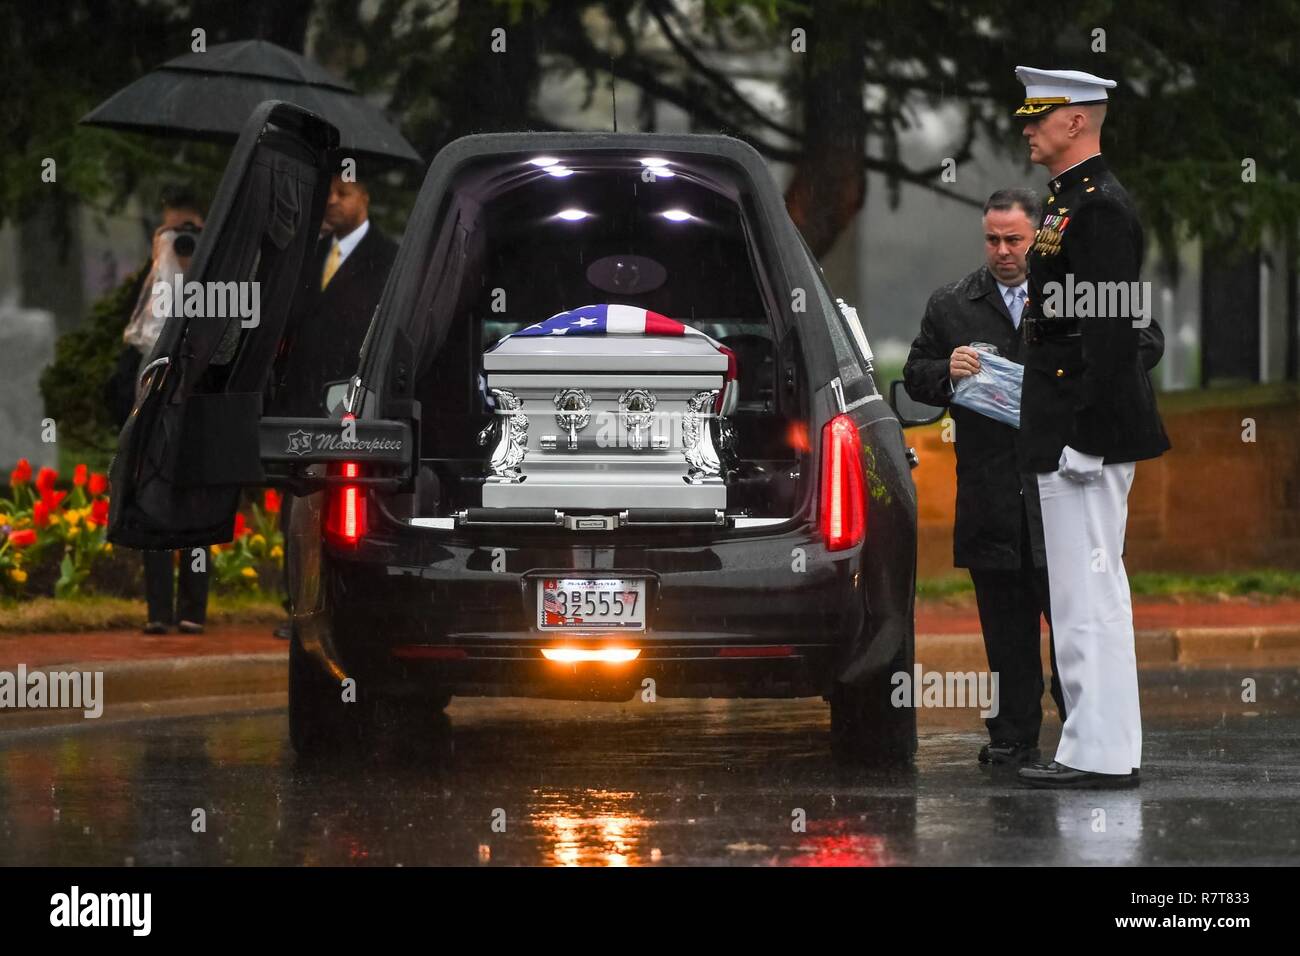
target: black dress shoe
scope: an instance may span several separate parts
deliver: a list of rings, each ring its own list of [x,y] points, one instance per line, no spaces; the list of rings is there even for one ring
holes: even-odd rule
[[[989,765],[1020,764],[1035,760],[1041,755],[1037,746],[1032,744],[1002,741],[995,741],[983,746],[979,752],[978,758],[980,765]]]
[[[1032,786],[1040,788],[1110,789],[1125,789],[1135,787],[1140,784],[1139,770],[1133,769],[1127,774],[1107,774],[1074,769],[1054,761],[1046,765],[1037,764],[1031,767],[1021,767],[1018,772],[1019,779]]]
[[[286,623],[278,626],[272,632],[274,637],[283,640],[289,640],[292,636],[292,629],[290,624]]]
[[[163,622],[151,621],[146,623],[142,629],[143,633],[149,635],[159,635],[166,634],[169,629],[169,625]]]
[[[189,635],[196,635],[204,633],[205,628],[202,623],[185,620],[181,620],[178,625],[178,632]]]

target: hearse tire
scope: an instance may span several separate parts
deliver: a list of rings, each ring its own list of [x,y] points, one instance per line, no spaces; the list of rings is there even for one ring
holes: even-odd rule
[[[309,758],[338,753],[341,749],[357,747],[366,737],[371,709],[360,703],[344,702],[342,685],[330,679],[302,647],[296,635],[290,640],[289,663],[289,731],[291,746],[300,757]]]
[[[836,682],[830,696],[832,756],[841,765],[871,768],[903,767],[910,764],[917,749],[916,712],[914,707],[896,707],[891,704],[891,695],[894,689],[891,676],[897,672],[911,673],[910,655],[903,650],[886,669],[875,675],[865,684],[857,686]]]

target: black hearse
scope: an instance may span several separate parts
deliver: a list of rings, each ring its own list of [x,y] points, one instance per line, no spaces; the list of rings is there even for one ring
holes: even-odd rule
[[[909,759],[916,746],[914,711],[890,706],[891,674],[913,670],[916,497],[900,422],[873,381],[872,354],[855,312],[836,300],[794,226],[768,169],[751,147],[725,136],[589,133],[469,135],[443,148],[429,169],[351,379],[314,396],[291,395],[296,341],[313,334],[311,316],[293,308],[307,284],[338,134],[324,120],[291,105],[268,101],[253,113],[227,168],[187,278],[203,282],[258,282],[259,322],[172,314],[141,377],[140,397],[122,433],[112,472],[111,541],[136,548],[183,548],[228,541],[242,491],[272,485],[294,494],[287,565],[292,607],[289,707],[291,740],[300,753],[324,753],[396,718],[413,732],[457,694],[626,700],[650,687],[657,696],[826,697],[835,753],[866,763]],[[725,509],[484,507],[482,496],[498,409],[484,389],[482,354],[503,336],[592,301],[649,309],[701,331],[733,355],[738,395],[709,422],[727,488]],[[544,626],[563,595],[562,626]]]

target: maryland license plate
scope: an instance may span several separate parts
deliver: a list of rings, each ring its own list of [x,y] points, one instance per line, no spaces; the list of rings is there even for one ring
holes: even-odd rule
[[[538,590],[538,627],[543,630],[645,630],[645,579],[591,578],[540,579]]]

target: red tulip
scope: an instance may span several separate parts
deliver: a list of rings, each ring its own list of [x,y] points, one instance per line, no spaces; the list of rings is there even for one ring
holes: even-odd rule
[[[22,458],[17,463],[15,469],[11,472],[10,479],[10,485],[15,486],[27,483],[31,479],[32,473],[32,468],[28,459]]]
[[[58,473],[54,469],[47,467],[42,467],[39,471],[36,478],[35,485],[36,489],[44,496],[53,486],[58,477]]]
[[[97,525],[103,525],[107,524],[109,513],[109,501],[100,497],[91,503],[90,521]]]
[[[33,506],[33,523],[38,527],[43,528],[47,526],[49,522],[49,514],[50,510],[46,502],[37,500]]]
[[[47,508],[51,511],[58,507],[67,495],[67,492],[59,490],[48,489],[41,491],[40,502],[45,504]]]
[[[92,497],[103,494],[108,488],[108,480],[107,476],[101,473],[91,473],[88,480],[87,490]]]
[[[88,467],[83,463],[76,465],[74,469],[73,482],[74,486],[81,487],[86,484],[88,476]]]
[[[28,528],[11,532],[8,537],[8,541],[16,548],[23,548],[35,543],[36,539],[36,532],[32,529]]]
[[[243,514],[237,512],[235,517],[234,528],[234,538],[238,538],[248,533],[249,529],[247,527],[245,518]]]
[[[267,489],[264,493],[263,506],[264,510],[269,514],[278,514],[281,509],[282,499],[280,494],[273,489]]]

